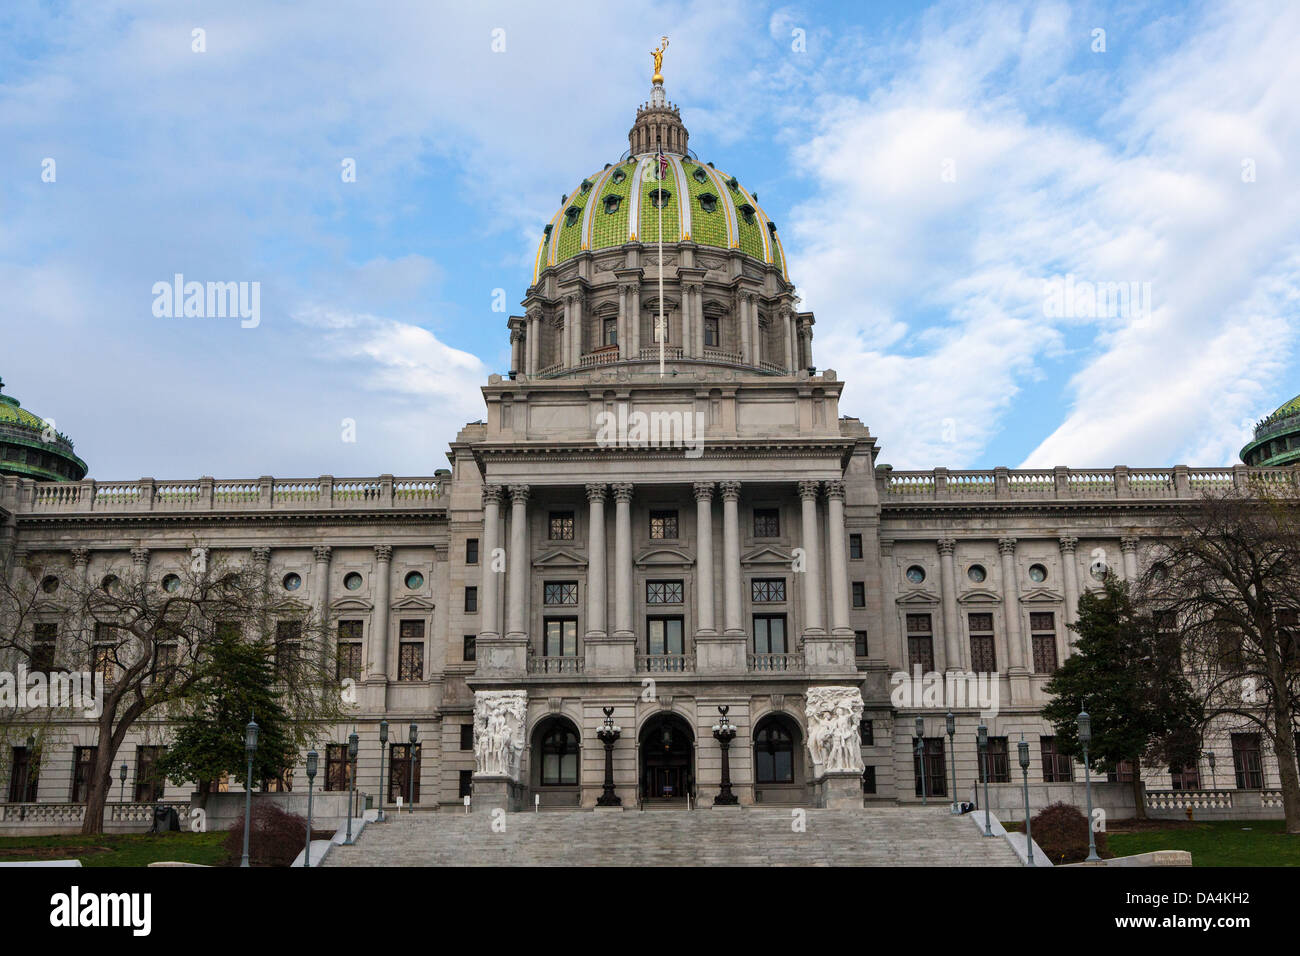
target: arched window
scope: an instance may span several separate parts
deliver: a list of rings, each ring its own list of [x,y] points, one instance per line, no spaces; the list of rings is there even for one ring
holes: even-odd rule
[[[548,729],[541,741],[541,786],[575,786],[578,782],[578,765],[579,743],[578,737],[570,725],[557,722]]]
[[[794,740],[789,731],[778,720],[769,720],[759,728],[755,736],[755,761],[756,783],[792,783],[794,779]]]

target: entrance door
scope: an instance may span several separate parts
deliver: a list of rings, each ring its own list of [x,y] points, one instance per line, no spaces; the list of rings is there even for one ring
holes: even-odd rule
[[[693,759],[694,744],[693,735],[684,719],[672,714],[664,714],[652,719],[643,730],[641,740],[641,797],[650,805],[686,805],[688,796],[694,794]]]

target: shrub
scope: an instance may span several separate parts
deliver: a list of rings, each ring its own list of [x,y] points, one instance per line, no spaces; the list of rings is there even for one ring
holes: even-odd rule
[[[1045,808],[1032,818],[1032,837],[1049,860],[1056,865],[1081,862],[1088,856],[1088,820],[1078,808],[1063,802],[1057,802]],[[1099,832],[1094,835],[1099,856],[1107,856],[1105,833]]]
[[[305,818],[291,813],[274,803],[254,801],[252,812],[252,830],[249,849],[250,866],[288,867],[305,847],[307,822]],[[244,821],[241,813],[235,826],[230,829],[224,843],[230,865],[238,865],[242,855]]]

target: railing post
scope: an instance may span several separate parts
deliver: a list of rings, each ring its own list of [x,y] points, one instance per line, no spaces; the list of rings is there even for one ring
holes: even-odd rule
[[[139,499],[143,510],[149,511],[153,510],[155,497],[155,480],[152,478],[142,478],[139,482],[140,494]]]
[[[89,512],[93,509],[94,503],[96,482],[91,479],[82,479],[79,484],[77,510],[85,512]]]
[[[997,499],[1004,499],[1009,498],[1009,482],[1008,473],[1009,469],[1005,466],[998,466],[994,468],[995,488],[995,493],[994,497]]]
[[[1053,471],[1054,483],[1054,491],[1056,499],[1065,499],[1069,497],[1069,467],[1059,465],[1054,467]]]
[[[273,503],[273,491],[274,479],[270,476],[263,476],[258,479],[259,497],[259,504],[265,508],[270,508]]]
[[[328,508],[332,508],[333,503],[334,479],[332,475],[324,475],[320,477],[320,501],[322,506]]]
[[[1175,497],[1182,498],[1186,498],[1191,497],[1191,491],[1188,465],[1175,465],[1173,470]]]
[[[198,503],[201,510],[211,510],[213,506],[214,494],[214,478],[211,476],[202,476],[199,480],[199,499]]]
[[[1113,470],[1114,478],[1115,496],[1118,498],[1125,498],[1130,497],[1129,470],[1127,466],[1115,466]]]
[[[883,499],[890,492],[890,482],[892,471],[892,465],[886,464],[876,465],[875,474],[878,486],[877,491],[879,498]]]
[[[390,474],[380,475],[380,500],[384,507],[391,507],[394,502],[394,476]]]
[[[1233,478],[1233,487],[1239,491],[1244,491],[1248,489],[1249,485],[1249,472],[1248,467],[1242,464],[1232,466]]]
[[[945,467],[936,467],[933,472],[934,476],[934,494],[935,500],[943,501],[949,499],[949,491],[948,480],[949,470]]]

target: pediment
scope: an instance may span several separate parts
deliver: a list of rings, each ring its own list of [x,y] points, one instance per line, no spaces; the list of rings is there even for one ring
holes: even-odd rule
[[[369,612],[373,610],[373,603],[354,597],[345,597],[334,601],[330,605],[331,611],[345,612]]]
[[[742,566],[767,565],[782,565],[788,567],[792,566],[793,555],[770,546],[762,546],[742,556],[741,561]]]
[[[928,589],[920,588],[912,590],[896,599],[896,603],[900,605],[924,605],[931,606],[940,604],[940,598],[938,594]]]
[[[1001,596],[996,592],[985,588],[975,588],[962,592],[957,601],[962,604],[1000,604],[1002,600]]]
[[[298,598],[284,598],[275,602],[271,609],[277,614],[292,613],[309,613],[312,609],[310,604]]]
[[[557,548],[544,553],[536,558],[533,562],[533,567],[537,569],[574,569],[587,567],[587,560],[581,555],[571,550],[561,548]]]
[[[636,557],[634,562],[637,568],[642,569],[653,567],[689,567],[694,565],[695,561],[693,556],[679,549],[665,547],[649,549]]]
[[[1020,599],[1022,603],[1059,603],[1064,601],[1064,597],[1060,592],[1047,588],[1033,588],[1023,594]]]
[[[435,609],[436,605],[428,599],[412,595],[405,597],[398,601],[392,603],[391,609],[397,611],[411,611],[418,610],[431,611]]]

